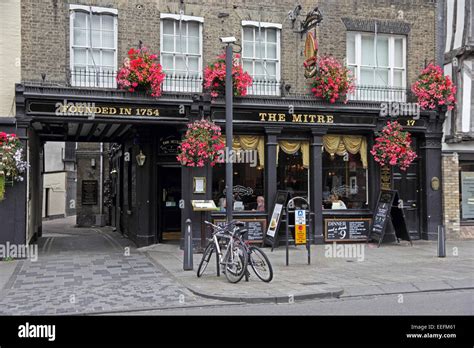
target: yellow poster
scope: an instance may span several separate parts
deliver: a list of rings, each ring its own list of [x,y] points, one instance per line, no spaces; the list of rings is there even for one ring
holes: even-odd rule
[[[306,225],[305,225],[297,224],[299,225],[295,225],[295,243],[296,245],[301,244],[306,244]]]

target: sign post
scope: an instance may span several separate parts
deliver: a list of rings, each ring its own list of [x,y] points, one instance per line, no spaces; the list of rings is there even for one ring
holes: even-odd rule
[[[308,265],[311,263],[310,237],[308,239],[307,230],[311,231],[310,222],[310,206],[307,200],[302,197],[294,197],[288,201],[286,208],[286,218],[285,222],[286,240],[286,265],[289,266],[289,229],[294,227],[294,234],[295,238],[294,241],[296,246],[299,245],[306,244]],[[294,224],[290,226],[290,216],[294,215]]]
[[[306,215],[305,210],[295,210],[295,244],[297,245],[306,244],[307,237],[306,234]]]

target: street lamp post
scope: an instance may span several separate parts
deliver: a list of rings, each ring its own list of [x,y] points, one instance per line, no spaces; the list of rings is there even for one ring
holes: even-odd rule
[[[221,39],[222,42],[227,44],[226,49],[226,56],[225,60],[226,66],[225,93],[226,117],[226,123],[225,127],[226,137],[226,154],[230,154],[232,150],[233,138],[233,82],[232,73],[233,59],[232,44],[236,41],[235,37],[226,37]],[[233,164],[231,160],[225,156],[226,164],[225,168],[226,172],[226,218],[227,222],[232,221],[233,199]]]

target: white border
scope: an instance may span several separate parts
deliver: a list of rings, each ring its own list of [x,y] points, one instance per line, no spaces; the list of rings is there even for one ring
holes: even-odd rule
[[[273,28],[282,29],[282,24],[266,22],[262,22],[249,20],[242,20],[242,26],[253,26],[267,28]]]
[[[71,4],[70,3],[69,8],[70,11],[81,10],[88,12],[97,13],[108,13],[116,15],[118,15],[118,10],[113,8],[91,6],[79,5]]]
[[[160,19],[167,19],[165,18],[177,20],[192,21],[196,21],[202,23],[204,23],[204,18],[202,17],[193,16],[176,14],[162,13],[160,13]]]

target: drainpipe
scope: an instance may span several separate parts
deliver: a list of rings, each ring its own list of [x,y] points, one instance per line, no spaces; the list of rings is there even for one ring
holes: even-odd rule
[[[444,55],[446,40],[446,34],[445,11],[445,0],[437,0],[436,15],[437,19],[436,24],[436,31],[435,29],[436,37],[436,64],[440,66],[440,67],[444,67]]]
[[[99,201],[100,217],[102,223],[103,207],[103,144],[101,141],[100,146],[100,176],[99,183],[100,187],[99,192]]]

